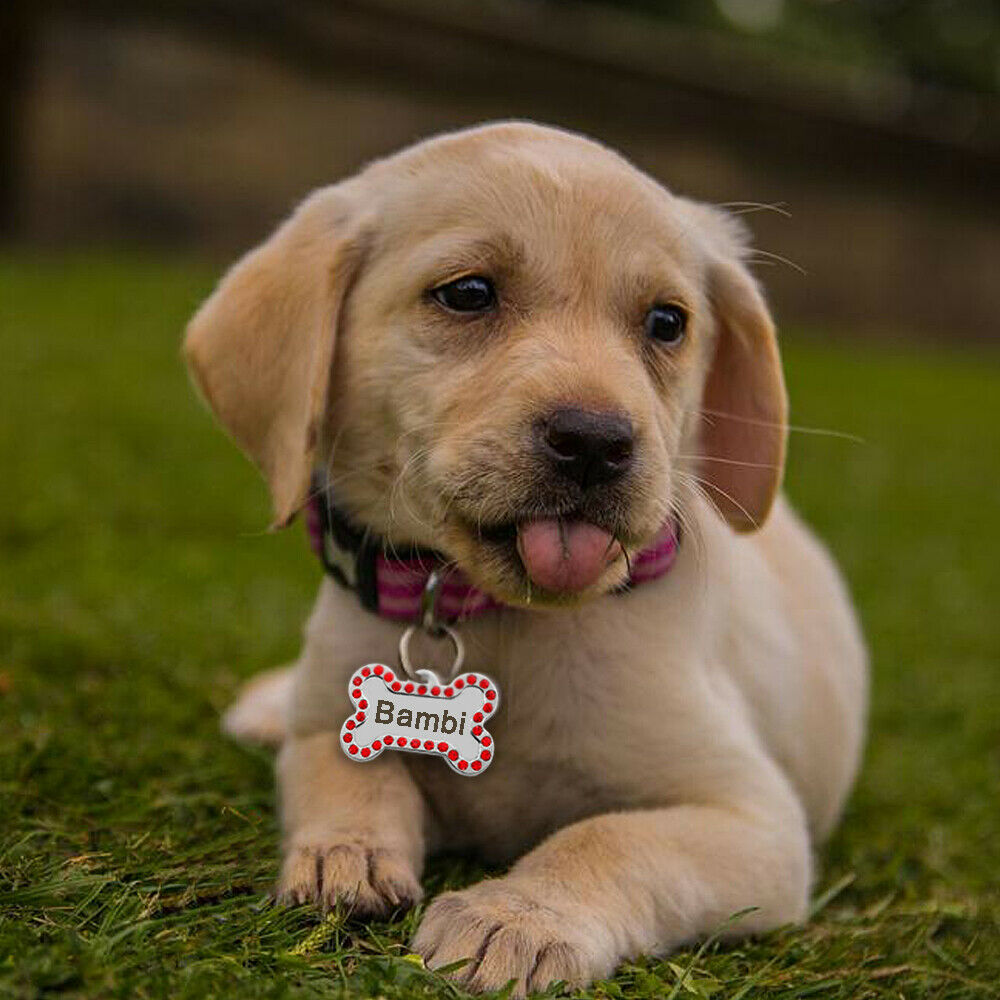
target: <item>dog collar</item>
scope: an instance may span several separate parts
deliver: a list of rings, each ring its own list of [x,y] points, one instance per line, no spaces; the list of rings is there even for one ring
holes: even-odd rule
[[[326,570],[339,584],[354,591],[365,609],[395,621],[412,622],[420,617],[421,601],[431,573],[442,568],[447,561],[438,551],[410,546],[399,551],[368,530],[357,528],[336,504],[321,475],[314,477],[305,511],[305,518],[310,544]],[[435,609],[443,621],[462,621],[504,606],[486,592],[474,586],[459,569],[450,569],[445,573]],[[630,559],[630,577],[617,591],[622,592],[665,575],[674,564],[679,544],[679,534],[673,522],[668,522],[651,545]]]

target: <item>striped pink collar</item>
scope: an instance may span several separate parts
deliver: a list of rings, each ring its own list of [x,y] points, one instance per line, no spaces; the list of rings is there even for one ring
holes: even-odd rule
[[[442,556],[430,550],[414,549],[398,554],[388,555],[380,541],[352,526],[342,511],[330,502],[329,494],[315,481],[306,510],[306,523],[311,545],[327,571],[342,585],[357,592],[362,606],[384,617],[401,622],[413,622],[419,617],[421,598],[431,572],[442,565]],[[501,603],[473,585],[459,569],[446,572],[436,607],[443,619],[450,621],[464,620],[501,607]],[[678,548],[678,534],[672,521],[666,525],[651,545],[632,558],[630,576],[620,590],[625,591],[665,575],[674,564]]]

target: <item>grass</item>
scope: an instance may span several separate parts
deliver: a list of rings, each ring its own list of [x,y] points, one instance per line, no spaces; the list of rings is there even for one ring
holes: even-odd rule
[[[266,536],[266,497],[252,470],[214,428],[190,392],[177,358],[178,331],[212,280],[207,267],[187,261],[136,260],[118,255],[48,258],[0,257],[0,979],[0,996],[21,997],[451,997],[460,993],[406,956],[415,916],[365,926],[261,904],[276,870],[276,835],[270,754],[235,747],[217,733],[217,716],[242,678],[292,655],[319,575],[299,530]],[[875,682],[870,745],[860,782],[838,834],[823,850],[813,921],[757,941],[637,961],[583,995],[590,997],[982,997],[995,995],[1000,977],[1000,692],[997,548],[1000,400],[1000,356],[837,343],[787,335],[786,358],[797,423],[858,435],[863,443],[811,433],[793,434],[789,491],[841,559],[860,605],[873,651]],[[428,889],[463,884],[480,874],[472,862],[450,859],[432,865]]]

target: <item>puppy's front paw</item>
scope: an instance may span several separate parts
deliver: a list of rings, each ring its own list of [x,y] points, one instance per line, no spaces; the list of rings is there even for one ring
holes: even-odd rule
[[[574,986],[584,986],[611,973],[616,962],[610,944],[581,913],[574,913],[572,906],[557,905],[546,899],[546,892],[508,878],[482,882],[462,891],[445,893],[430,904],[414,939],[413,948],[435,970],[468,958],[465,965],[449,974],[475,993],[500,989],[514,979],[513,997],[522,997],[528,992],[543,990],[552,981],[563,980]]]
[[[399,852],[345,837],[341,839],[299,839],[287,849],[275,894],[279,902],[289,905],[313,901],[328,909],[341,902],[356,916],[383,917],[398,908],[409,909],[423,898],[422,888],[410,862]]]

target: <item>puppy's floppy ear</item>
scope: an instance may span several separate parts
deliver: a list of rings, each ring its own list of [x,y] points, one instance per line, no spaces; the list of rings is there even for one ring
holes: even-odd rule
[[[339,311],[359,255],[352,231],[352,212],[339,187],[318,190],[263,244],[234,265],[188,325],[183,349],[193,377],[221,424],[263,473],[271,491],[276,527],[286,524],[304,503],[319,431],[325,410]]]
[[[703,212],[710,212],[708,282],[709,296],[715,319],[717,338],[702,396],[699,476],[707,487],[707,493],[719,511],[737,531],[754,531],[764,523],[781,484],[786,450],[788,405],[774,323],[759,288],[741,260],[745,240],[736,220],[706,206],[697,206]]]

